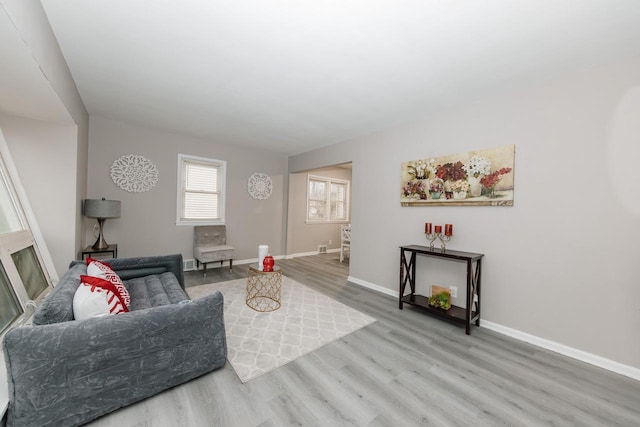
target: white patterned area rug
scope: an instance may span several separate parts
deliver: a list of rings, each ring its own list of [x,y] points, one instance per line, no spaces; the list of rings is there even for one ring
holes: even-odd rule
[[[282,307],[275,311],[263,313],[254,310],[246,305],[246,279],[241,279],[187,288],[187,293],[193,300],[220,289],[224,297],[224,308],[228,353],[228,360],[243,383],[270,371],[374,322],[375,319],[362,313],[293,280],[283,276],[281,299]]]

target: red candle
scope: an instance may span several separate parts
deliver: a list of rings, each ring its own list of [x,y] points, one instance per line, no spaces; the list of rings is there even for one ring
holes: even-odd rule
[[[435,228],[435,233],[440,234],[442,231],[442,226],[440,225],[436,225]]]
[[[432,223],[425,223],[425,234],[431,234],[432,232]]]
[[[453,229],[452,224],[445,224],[445,235],[448,236],[452,236],[453,233]]]

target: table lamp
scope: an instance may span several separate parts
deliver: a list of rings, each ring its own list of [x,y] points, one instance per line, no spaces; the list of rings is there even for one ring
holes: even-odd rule
[[[94,249],[107,249],[109,245],[104,239],[103,230],[103,226],[106,219],[111,218],[119,218],[121,213],[121,201],[107,200],[103,199],[86,199],[84,202],[84,216],[91,218],[95,218],[98,220],[99,230],[99,235],[96,241],[92,247]]]

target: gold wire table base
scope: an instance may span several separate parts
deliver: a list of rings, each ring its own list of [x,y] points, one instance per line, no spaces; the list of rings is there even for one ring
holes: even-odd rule
[[[278,266],[274,267],[274,271],[270,272],[261,271],[250,265],[248,272],[246,289],[247,293],[245,303],[251,308],[259,312],[268,312],[278,310],[281,306],[282,271]]]

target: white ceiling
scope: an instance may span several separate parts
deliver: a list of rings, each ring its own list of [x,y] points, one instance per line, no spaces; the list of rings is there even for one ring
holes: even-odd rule
[[[223,142],[263,147],[289,155],[345,140],[398,124],[453,103],[571,70],[640,55],[640,0],[236,0],[232,1],[202,0],[41,0],[89,113],[134,122]]]

